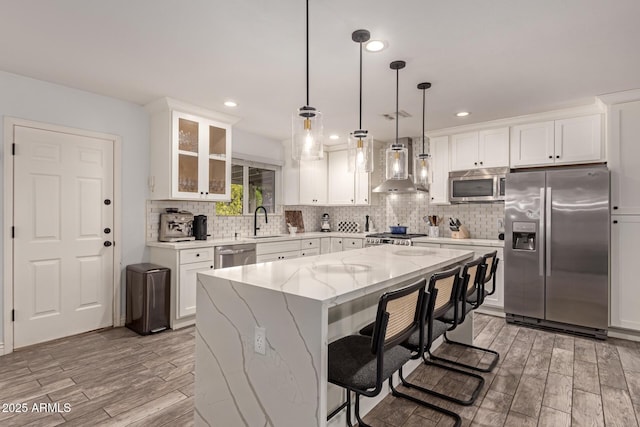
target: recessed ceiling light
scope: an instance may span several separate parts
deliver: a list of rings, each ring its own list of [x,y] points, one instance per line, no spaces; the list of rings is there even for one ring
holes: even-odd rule
[[[383,41],[377,40],[372,40],[365,44],[365,49],[370,52],[377,52],[383,50],[386,46],[386,45]]]
[[[230,101],[225,101],[224,104],[225,106],[230,107],[237,107],[238,104],[236,102],[232,101],[228,100]]]
[[[470,115],[470,112],[463,111],[461,112],[456,113],[456,116],[459,117],[465,117]]]
[[[339,135],[333,134],[328,137],[332,140],[336,140],[340,138]]]

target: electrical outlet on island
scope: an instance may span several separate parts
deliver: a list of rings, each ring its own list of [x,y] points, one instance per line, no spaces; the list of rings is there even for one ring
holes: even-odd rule
[[[254,332],[254,352],[262,355],[266,355],[266,329],[262,327],[256,325]]]

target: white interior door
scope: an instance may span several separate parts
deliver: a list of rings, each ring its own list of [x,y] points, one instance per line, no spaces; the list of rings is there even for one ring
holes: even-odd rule
[[[113,163],[114,141],[15,125],[14,132],[16,151],[14,159],[14,266],[13,287],[15,316],[14,329],[14,347],[16,348],[113,325],[113,246],[103,245],[113,240]]]

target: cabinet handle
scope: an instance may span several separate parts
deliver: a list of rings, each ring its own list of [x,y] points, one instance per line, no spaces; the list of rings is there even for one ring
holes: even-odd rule
[[[552,159],[554,157],[550,155],[549,158],[550,159]]]
[[[215,267],[212,265],[211,264],[210,269],[213,269]]]
[[[368,199],[366,198],[363,200],[366,202],[368,202]]]
[[[556,158],[558,159],[561,157],[558,155],[556,155]]]
[[[618,206],[614,206],[613,209],[614,210],[618,210]]]
[[[205,193],[201,191],[200,194],[203,195]]]
[[[618,222],[619,221],[615,220],[614,219],[613,224],[617,224]]]
[[[351,203],[355,202],[354,201],[354,199],[351,199]]]
[[[431,200],[434,200],[434,197],[431,197]]]
[[[480,165],[483,165],[483,163],[484,162],[480,161]]]
[[[210,194],[208,193],[210,192],[206,192],[206,195]]]
[[[199,257],[201,255],[198,253],[197,252],[196,257]]]
[[[477,166],[478,163],[477,162],[473,162],[475,163],[473,164]]]

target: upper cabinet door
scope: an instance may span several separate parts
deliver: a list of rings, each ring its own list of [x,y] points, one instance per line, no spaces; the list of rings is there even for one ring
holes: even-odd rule
[[[429,192],[430,200],[430,204],[449,204],[448,193],[449,156],[449,151],[448,136],[430,138],[431,170],[431,182]]]
[[[366,205],[370,204],[370,173],[359,172],[355,174],[355,204],[362,205]]]
[[[554,121],[535,123],[511,127],[510,153],[511,163],[511,167],[548,165],[554,163]]]
[[[599,114],[555,121],[555,164],[592,162],[603,160],[602,128],[601,123],[603,117]]]
[[[226,124],[175,111],[172,111],[172,137],[174,153],[174,160],[172,194],[172,198],[183,199],[230,200],[230,176],[231,166],[229,154],[231,153],[231,126]]]
[[[467,133],[452,135],[451,152],[451,170],[466,170],[481,167],[479,164],[478,153],[478,132]]]
[[[500,128],[498,129],[484,130],[479,132],[478,163],[479,167],[509,167],[509,128]]]
[[[327,157],[318,160],[302,161],[299,162],[300,170],[300,175],[299,196],[300,204],[308,205],[327,204]]]
[[[611,106],[608,116],[608,129],[609,133],[608,142],[608,165],[611,171],[611,205],[613,214],[624,215],[640,215],[640,192],[637,187],[640,182],[640,167],[638,167],[638,159],[640,159],[640,101]]]
[[[328,160],[328,204],[352,205],[355,203],[354,173],[348,171],[348,154],[346,150],[327,152]]]

